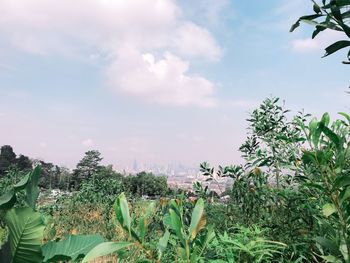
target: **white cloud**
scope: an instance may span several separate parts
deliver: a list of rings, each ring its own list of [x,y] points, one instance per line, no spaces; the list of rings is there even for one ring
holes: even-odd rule
[[[45,0],[1,0],[0,5],[2,12],[0,19],[0,37],[13,47],[19,50],[39,55],[85,56],[88,60],[104,57],[103,62],[110,61],[109,72],[115,68],[121,68],[121,62],[131,65],[138,65],[143,73],[137,74],[138,69],[125,66],[129,70],[121,69],[126,76],[132,77],[147,78],[148,81],[142,83],[144,96],[146,90],[151,92],[145,98],[155,97],[153,102],[168,103],[175,105],[197,105],[212,104],[207,97],[212,95],[213,84],[203,77],[186,75],[191,59],[199,59],[218,60],[223,52],[212,35],[208,30],[186,19],[183,14],[181,9],[175,0],[58,0],[49,1]],[[142,55],[163,53],[175,55],[165,57],[152,65],[142,61]],[[123,76],[122,86],[114,87],[120,90],[131,89],[125,93],[140,95],[134,90],[141,89],[139,82],[136,88],[126,84]],[[167,72],[161,79],[159,72],[145,73],[148,67],[165,67]],[[132,48],[139,56],[127,58],[122,52]],[[199,98],[194,97],[192,92],[199,92]],[[116,86],[121,81],[113,81]],[[160,89],[160,84],[167,87]],[[130,82],[136,83],[131,78]],[[156,83],[152,84],[155,79]]]
[[[222,54],[221,48],[217,45],[215,40],[212,36],[209,31],[192,23],[185,23],[177,28],[177,30],[174,36],[174,48],[180,52],[180,54],[191,57],[199,57],[204,55],[207,59],[216,60],[220,58]]]
[[[304,39],[297,39],[293,40],[292,45],[294,51],[302,53],[307,52],[320,50],[320,45],[319,41],[314,39],[308,38]]]
[[[120,52],[117,60],[109,67],[108,74],[110,85],[115,91],[139,97],[153,103],[176,105],[182,106],[193,105],[204,107],[210,107],[215,105],[215,101],[213,98],[214,88],[214,84],[202,77],[189,75],[187,72],[189,68],[189,62],[182,59],[168,52],[158,59],[151,53],[140,54],[136,49],[125,49]]]
[[[326,30],[326,31],[320,33],[315,39],[311,39],[311,37],[307,38],[294,39],[292,42],[292,49],[296,52],[301,53],[305,53],[324,50],[327,46],[331,45],[332,43],[342,39],[345,35],[343,33],[335,31]]]
[[[82,145],[86,147],[91,147],[95,145],[92,139],[88,138],[90,139],[86,139],[81,142]]]

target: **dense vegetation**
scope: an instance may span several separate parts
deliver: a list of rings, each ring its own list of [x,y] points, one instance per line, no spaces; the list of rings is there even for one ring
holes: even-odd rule
[[[36,253],[31,262],[54,262],[65,259],[88,261],[92,258],[109,255],[108,259],[129,262],[161,261],[166,262],[195,262],[199,261],[222,262],[348,262],[350,253],[349,207],[350,189],[349,173],[350,169],[350,116],[340,112],[340,118],[332,122],[326,112],[320,120],[302,112],[294,116],[280,104],[278,98],[268,98],[250,114],[247,139],[240,148],[245,164],[214,168],[207,163],[201,163],[201,170],[208,180],[215,180],[219,177],[229,177],[233,179],[233,186],[224,192],[230,196],[228,203],[222,203],[198,182],[194,185],[196,200],[188,198],[188,192],[176,193],[167,189],[166,178],[140,172],[135,176],[122,176],[108,167],[99,166],[100,156],[96,151],[89,151],[70,176],[71,190],[52,202],[45,200],[45,193],[38,199],[41,166],[23,175],[14,164],[2,178],[3,192],[0,202],[2,213],[2,225],[7,241],[2,249],[3,257],[13,258],[13,262],[21,262],[22,253]],[[26,231],[34,235],[30,239],[34,248],[28,252],[20,239],[26,235]],[[145,195],[158,197],[153,201],[143,199]],[[76,255],[74,249],[80,251],[82,245],[87,247]],[[23,226],[20,231],[12,225]],[[31,220],[29,226],[22,221]]]
[[[143,172],[136,175],[119,174],[109,166],[101,166],[102,157],[98,151],[88,151],[73,171],[21,155],[17,157],[10,146],[2,146],[0,153],[0,212],[1,262],[93,262],[97,259],[106,262],[297,262],[322,262],[345,263],[350,261],[350,116],[342,111],[334,121],[327,112],[319,119],[301,111],[293,115],[277,98],[269,97],[249,114],[247,136],[240,149],[244,164],[214,168],[204,161],[199,168],[208,181],[217,182],[220,177],[231,177],[233,184],[222,195],[230,196],[223,202],[199,182],[194,182],[193,193],[168,189],[166,178]],[[293,31],[303,21],[315,26],[313,37],[325,29],[338,30],[349,38],[350,0],[323,0],[321,5],[314,2],[314,14],[301,17],[292,28]],[[326,56],[349,46],[349,40],[341,40],[326,48]],[[47,194],[47,190],[54,188],[66,190],[54,198]]]

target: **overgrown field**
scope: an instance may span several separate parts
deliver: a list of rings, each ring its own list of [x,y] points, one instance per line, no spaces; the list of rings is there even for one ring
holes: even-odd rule
[[[88,262],[96,259],[105,262],[349,262],[350,248],[349,228],[350,168],[350,116],[340,112],[340,118],[332,122],[327,112],[320,120],[301,112],[294,116],[284,109],[276,98],[268,98],[249,115],[248,137],[240,149],[245,160],[245,164],[214,168],[207,163],[200,164],[201,171],[213,185],[221,177],[231,177],[234,185],[221,194],[230,196],[225,202],[220,201],[208,188],[198,182],[194,182],[194,192],[167,189],[165,178],[143,173],[133,176],[123,176],[114,172],[106,176],[106,168],[90,167],[92,172],[55,197],[48,196],[43,189],[38,200],[41,169],[38,165],[34,170],[24,173],[12,167],[1,180],[2,195],[0,199],[1,217],[1,262],[40,262],[79,261]],[[84,166],[84,172],[90,166]]]

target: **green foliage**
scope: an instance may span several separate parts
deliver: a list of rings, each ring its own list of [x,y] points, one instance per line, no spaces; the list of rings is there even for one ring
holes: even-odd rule
[[[268,240],[265,236],[264,232],[256,226],[249,227],[251,228],[239,227],[235,228],[233,234],[224,233],[219,235],[210,248],[215,251],[215,258],[211,262],[259,262],[270,262],[282,255],[286,245],[282,243]]]
[[[42,249],[42,253],[44,257],[43,262],[55,262],[65,260],[70,260],[75,261],[80,258],[86,255],[90,251],[98,245],[104,242],[104,239],[99,235],[74,235],[76,236],[71,235],[62,240],[58,241],[59,242],[54,241],[50,241],[43,245]]]
[[[14,166],[16,162],[16,155],[10,145],[5,145],[1,147],[0,152],[0,176],[5,174],[6,171],[10,168]]]
[[[41,262],[41,242],[45,226],[43,219],[39,212],[35,212],[32,208],[27,207],[23,208],[14,208],[8,211],[5,216],[5,222],[9,230],[8,241],[10,245],[11,255],[11,260],[8,262],[23,263],[32,263]]]
[[[312,38],[314,38],[321,32],[327,29],[345,33],[344,34],[344,37],[348,39],[350,38],[350,24],[349,20],[350,16],[350,0],[322,0],[322,4],[315,1],[311,1],[314,3],[313,8],[314,14],[302,16],[297,21],[290,29],[291,32],[295,30],[300,24],[300,22],[304,22],[310,24],[316,28],[312,34]],[[336,42],[325,48],[325,57],[350,46],[350,40],[340,40]],[[350,64],[350,48],[347,55],[347,61],[342,62],[345,64]]]
[[[90,203],[109,204],[109,208],[114,202],[116,196],[123,192],[124,188],[123,182],[123,178],[119,177],[115,178],[103,178],[93,181],[88,181],[90,180],[83,181],[81,185],[79,190],[73,196],[68,198],[75,202],[84,203]]]
[[[80,160],[76,167],[76,168],[73,173],[73,178],[72,183],[73,188],[77,189],[80,187],[80,183],[84,180],[90,179],[94,180],[96,176],[101,169],[101,167],[100,163],[103,159],[100,152],[95,150],[91,150],[86,152],[85,155],[82,160]]]
[[[349,115],[342,113],[346,120],[336,120],[331,125],[329,115],[325,112],[320,121],[312,119],[308,125],[301,124],[301,127],[304,131],[308,140],[309,148],[304,150],[303,159],[302,157],[305,180],[308,186],[317,189],[315,199],[320,197],[320,207],[323,215],[317,217],[319,228],[320,236],[315,239],[320,246],[320,257],[329,262],[348,262],[350,259],[350,236],[349,221],[350,215],[349,211],[350,183],[349,179],[350,165],[350,142]]]
[[[206,225],[206,221],[204,213],[204,201],[201,199],[198,200],[192,212],[189,225],[186,224],[184,209],[181,200],[171,200],[165,211],[163,218],[163,234],[159,239],[156,245],[150,240],[145,237],[149,231],[149,216],[155,213],[155,205],[151,202],[144,215],[141,215],[138,221],[139,228],[132,227],[135,220],[131,217],[128,203],[123,193],[116,199],[115,208],[116,218],[120,224],[134,241],[136,245],[142,249],[147,259],[152,260],[161,260],[170,242],[175,252],[175,257],[180,259],[185,262],[197,262],[200,258],[212,240],[216,236],[212,227],[207,227],[205,235],[199,235],[201,231],[205,229]]]
[[[280,180],[289,180],[290,176],[280,178],[283,169],[288,169],[292,172],[295,167],[295,163],[300,157],[301,153],[300,149],[302,143],[306,140],[301,135],[301,131],[295,126],[293,121],[289,121],[286,114],[290,111],[283,108],[283,106],[278,104],[279,98],[268,98],[263,101],[259,107],[250,114],[248,131],[249,135],[245,143],[240,147],[240,151],[244,154],[242,156],[246,161],[245,167],[250,169],[258,167],[265,168],[265,173],[266,177],[273,178],[278,189],[280,186]],[[295,118],[306,118],[303,116],[298,116]]]
[[[208,245],[212,240],[215,236],[214,229],[210,226],[206,227],[206,217],[204,213],[204,202],[202,199],[198,199],[190,217],[186,219],[186,215],[184,212],[185,208],[181,200],[171,200],[169,204],[169,210],[168,214],[164,218],[164,224],[172,231],[179,242],[180,247],[177,248],[179,257],[186,262],[194,262],[198,261],[206,249]],[[206,230],[206,233],[202,235],[198,235],[202,230]],[[185,222],[189,222],[189,224]]]
[[[132,245],[132,243],[128,242],[117,242],[119,243],[111,242],[104,242],[99,244],[89,251],[89,253],[84,257],[82,261],[83,263],[92,261],[93,260],[99,257],[100,257],[113,254],[128,247]]]
[[[208,187],[208,185],[204,186],[199,182],[198,181],[193,183],[194,194],[199,198],[205,199],[205,200],[211,196],[211,193]]]
[[[34,209],[35,209],[35,204],[39,194],[38,183],[40,173],[41,169],[38,165],[34,170],[30,172],[25,176],[16,184],[9,188],[8,192],[4,193],[0,198],[0,209],[5,209],[11,207],[15,204],[17,197],[17,193],[21,191],[21,190],[25,190],[26,194],[25,197],[25,201],[28,206]]]
[[[292,117],[277,98],[268,98],[250,114],[247,141],[240,147],[245,164],[214,168],[207,163],[201,164],[200,169],[209,181],[219,182],[220,177],[230,177],[233,186],[225,192],[230,197],[224,204],[217,201],[205,203],[214,193],[198,182],[194,183],[195,196],[200,197],[193,203],[183,193],[172,199],[163,198],[168,192],[166,178],[143,172],[133,176],[122,176],[113,171],[111,166],[101,167],[79,183],[79,190],[60,199],[47,211],[48,225],[45,240],[55,239],[42,246],[44,221],[40,213],[34,211],[37,198],[40,167],[21,177],[16,169],[8,169],[8,177],[1,179],[0,184],[4,186],[0,198],[0,208],[4,210],[0,216],[7,227],[5,231],[8,241],[2,247],[1,256],[11,262],[24,262],[22,254],[36,262],[54,262],[65,260],[88,262],[102,257],[123,262],[345,262],[350,261],[350,208],[349,204],[350,192],[350,116],[340,112],[341,119],[331,122],[329,114],[325,113],[320,120],[301,113]],[[23,248],[30,243],[21,241],[22,233],[24,238],[33,234],[31,250]],[[162,197],[156,201],[142,200],[145,195]],[[89,235],[68,236],[76,233]],[[28,207],[16,208],[23,205]]]
[[[317,218],[321,215],[319,205],[322,199],[317,191],[305,183],[305,172],[301,164],[303,153],[302,149],[308,139],[303,127],[310,115],[300,113],[289,120],[287,115],[288,111],[278,104],[279,100],[275,98],[270,98],[263,101],[261,105],[249,115],[249,136],[240,149],[246,162],[244,165],[220,167],[216,170],[205,163],[201,165],[201,172],[210,179],[217,177],[229,177],[233,179],[232,189],[227,192],[230,196],[230,200],[225,210],[226,217],[243,226],[261,225],[269,239],[278,241],[289,245],[284,251],[284,258],[295,261],[307,259],[315,259],[316,248],[314,238],[318,228]],[[229,232],[231,230],[223,229],[223,231]],[[233,226],[225,223],[228,227]]]
[[[141,172],[134,176],[128,176],[124,178],[124,186],[125,192],[133,195],[144,196],[144,195],[149,196],[164,196],[168,193],[167,181],[166,177],[153,175],[152,173]]]
[[[45,225],[43,216],[34,210],[39,191],[38,190],[38,182],[41,169],[38,165],[34,170],[30,172],[17,183],[11,187],[9,191],[0,198],[2,203],[0,210],[5,215],[2,219],[6,225],[8,232],[7,242],[1,246],[0,256],[4,262],[17,263],[39,263],[43,261],[41,243],[43,238]],[[56,242],[50,242],[43,246],[45,261],[56,262],[63,259],[70,259],[75,260],[84,255],[103,240],[100,236],[68,236],[64,241]],[[16,200],[16,193],[25,189],[25,199],[28,207],[13,208]]]

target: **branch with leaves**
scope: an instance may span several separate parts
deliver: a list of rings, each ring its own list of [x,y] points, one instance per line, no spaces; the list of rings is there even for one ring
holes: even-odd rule
[[[316,1],[312,0],[313,4],[313,8],[314,14],[302,16],[292,26],[289,32],[293,32],[296,28],[300,26],[300,21],[311,25],[316,28],[312,34],[312,40],[321,32],[327,29],[345,33],[345,36],[350,39],[350,0],[322,0],[322,4],[317,3]],[[350,64],[350,40],[344,39],[336,42],[329,46],[325,48],[325,53],[323,57],[330,55],[342,49],[349,48],[347,55],[347,60],[342,62],[345,64]]]

